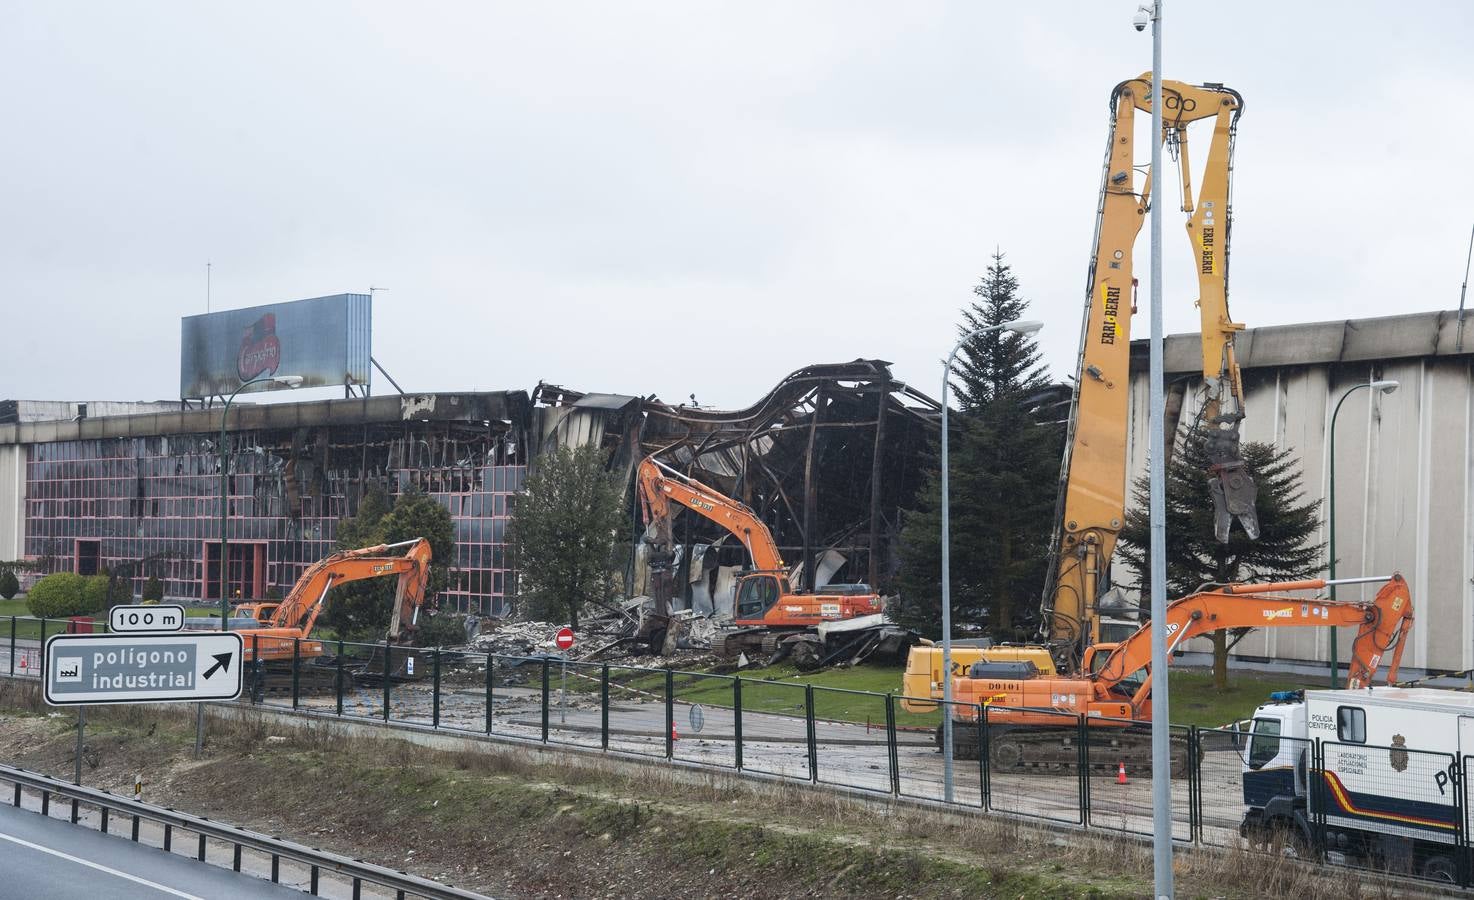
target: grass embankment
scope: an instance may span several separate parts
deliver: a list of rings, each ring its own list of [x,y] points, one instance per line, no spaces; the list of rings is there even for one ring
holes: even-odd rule
[[[1038,830],[1020,820],[919,810],[736,778],[492,745],[457,751],[435,751],[395,738],[350,739],[322,726],[296,727],[256,716],[234,722],[211,721],[204,758],[193,759],[193,711],[170,707],[94,707],[88,714],[85,785],[127,792],[133,772],[143,773],[145,799],[504,897],[728,897],[995,898],[1138,897],[1150,893],[1151,850],[1104,833],[1084,834]],[[1178,857],[1178,890],[1183,897],[1348,897],[1348,885],[1274,858],[1183,852]],[[45,717],[32,687],[0,681],[0,760],[69,776],[74,742],[73,717]]]

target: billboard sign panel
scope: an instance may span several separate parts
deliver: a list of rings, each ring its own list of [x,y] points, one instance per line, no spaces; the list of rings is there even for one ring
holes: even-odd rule
[[[188,399],[230,395],[244,384],[256,378],[280,374],[301,376],[303,387],[368,384],[370,377],[371,295],[341,294],[324,297],[190,316],[182,318],[180,398]],[[268,390],[278,386],[266,380],[245,390],[250,391]]]

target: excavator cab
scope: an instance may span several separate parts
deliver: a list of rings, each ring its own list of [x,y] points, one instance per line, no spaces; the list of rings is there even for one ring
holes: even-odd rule
[[[736,619],[741,620],[749,620],[762,619],[771,608],[776,604],[782,593],[777,576],[769,574],[755,574],[744,577],[741,582],[736,602]]]

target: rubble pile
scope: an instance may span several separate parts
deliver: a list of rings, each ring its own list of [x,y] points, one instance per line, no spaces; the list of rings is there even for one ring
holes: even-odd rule
[[[673,639],[665,642],[665,655],[652,651],[650,631],[645,620],[654,610],[650,597],[634,597],[616,604],[585,607],[585,616],[576,629],[574,646],[566,653],[556,648],[555,637],[563,624],[537,621],[481,620],[465,646],[456,649],[477,653],[526,657],[561,656],[580,661],[628,660],[633,663],[648,658],[647,664],[654,666],[682,665],[709,661],[712,638],[719,628],[714,619],[685,610],[672,613],[668,627]]]

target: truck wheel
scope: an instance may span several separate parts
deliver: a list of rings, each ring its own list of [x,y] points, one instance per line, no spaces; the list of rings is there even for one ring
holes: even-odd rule
[[[1447,856],[1435,855],[1426,859],[1421,868],[1421,876],[1432,881],[1451,884],[1456,883],[1457,871],[1454,861]]]
[[[1281,820],[1267,823],[1256,828],[1248,835],[1250,843],[1254,849],[1290,858],[1305,860],[1311,858],[1310,848],[1303,835],[1292,825]]]

